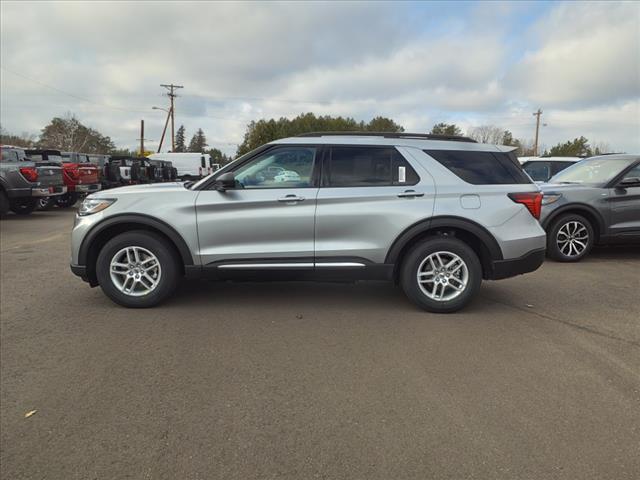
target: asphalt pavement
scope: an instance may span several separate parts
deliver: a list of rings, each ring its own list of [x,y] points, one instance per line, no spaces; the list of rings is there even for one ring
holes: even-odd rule
[[[173,299],[157,309],[129,310],[112,304],[98,288],[91,289],[69,271],[69,236],[74,212],[57,210],[21,218],[12,215],[0,221],[0,478],[5,479],[431,479],[640,479],[640,247],[600,248],[578,265],[547,262],[536,273],[484,284],[476,301],[468,309],[453,315],[433,315],[418,310],[390,283],[246,283],[184,282]]]

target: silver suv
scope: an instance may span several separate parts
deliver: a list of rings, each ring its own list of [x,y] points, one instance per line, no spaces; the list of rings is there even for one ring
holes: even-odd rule
[[[281,139],[258,148],[197,183],[136,185],[92,194],[81,204],[72,233],[72,271],[93,286],[99,285],[114,302],[129,307],[152,307],[169,296],[182,276],[232,280],[250,279],[389,280],[399,283],[409,298],[422,308],[434,312],[453,312],[465,306],[479,290],[482,279],[500,279],[536,270],[545,259],[545,233],[538,222],[542,197],[538,188],[521,169],[511,147],[478,144],[468,138],[409,134],[324,133]]]

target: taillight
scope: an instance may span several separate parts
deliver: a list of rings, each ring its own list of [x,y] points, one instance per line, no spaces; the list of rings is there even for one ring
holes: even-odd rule
[[[20,167],[20,172],[28,181],[32,182],[36,182],[38,178],[38,173],[35,167]]]
[[[543,194],[540,192],[528,192],[526,193],[509,193],[508,195],[514,202],[522,204],[530,211],[534,218],[539,219],[540,217]]]

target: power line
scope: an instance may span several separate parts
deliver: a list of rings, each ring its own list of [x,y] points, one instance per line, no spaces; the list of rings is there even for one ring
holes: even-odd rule
[[[147,113],[140,110],[133,110],[119,107],[102,103],[96,102],[87,98],[76,95],[72,93],[68,92],[26,76],[22,74],[9,69],[3,66],[0,66],[2,69],[17,76],[25,79],[57,92],[63,94],[81,101],[87,102],[96,105],[121,111],[132,113]]]

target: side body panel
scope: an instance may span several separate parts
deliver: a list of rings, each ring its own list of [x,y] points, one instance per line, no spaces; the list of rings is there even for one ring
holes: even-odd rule
[[[199,192],[196,203],[199,241],[200,245],[199,254],[203,265],[232,260],[287,258],[306,258],[312,260],[314,249],[314,219],[316,200],[318,189],[314,188],[284,188],[233,190],[222,192],[214,190],[204,190]],[[287,195],[305,199],[297,201],[284,201]]]
[[[544,249],[546,245],[546,234],[538,222],[531,214],[524,205],[516,203],[509,199],[508,193],[529,192],[539,190],[535,184],[490,185],[475,185],[465,182],[420,149],[412,148],[410,154],[430,171],[435,179],[437,187],[437,197],[433,214],[434,217],[445,216],[465,218],[472,220],[490,232],[499,244],[504,259],[518,258],[534,250]]]
[[[317,259],[338,257],[345,258],[360,258],[376,263],[384,263],[386,255],[397,237],[407,228],[421,220],[430,218],[433,213],[436,190],[433,178],[426,169],[407,154],[406,147],[396,148],[419,175],[420,181],[415,185],[340,187],[323,187],[318,192],[315,232],[315,255]],[[410,189],[423,196],[414,197],[398,197]]]

